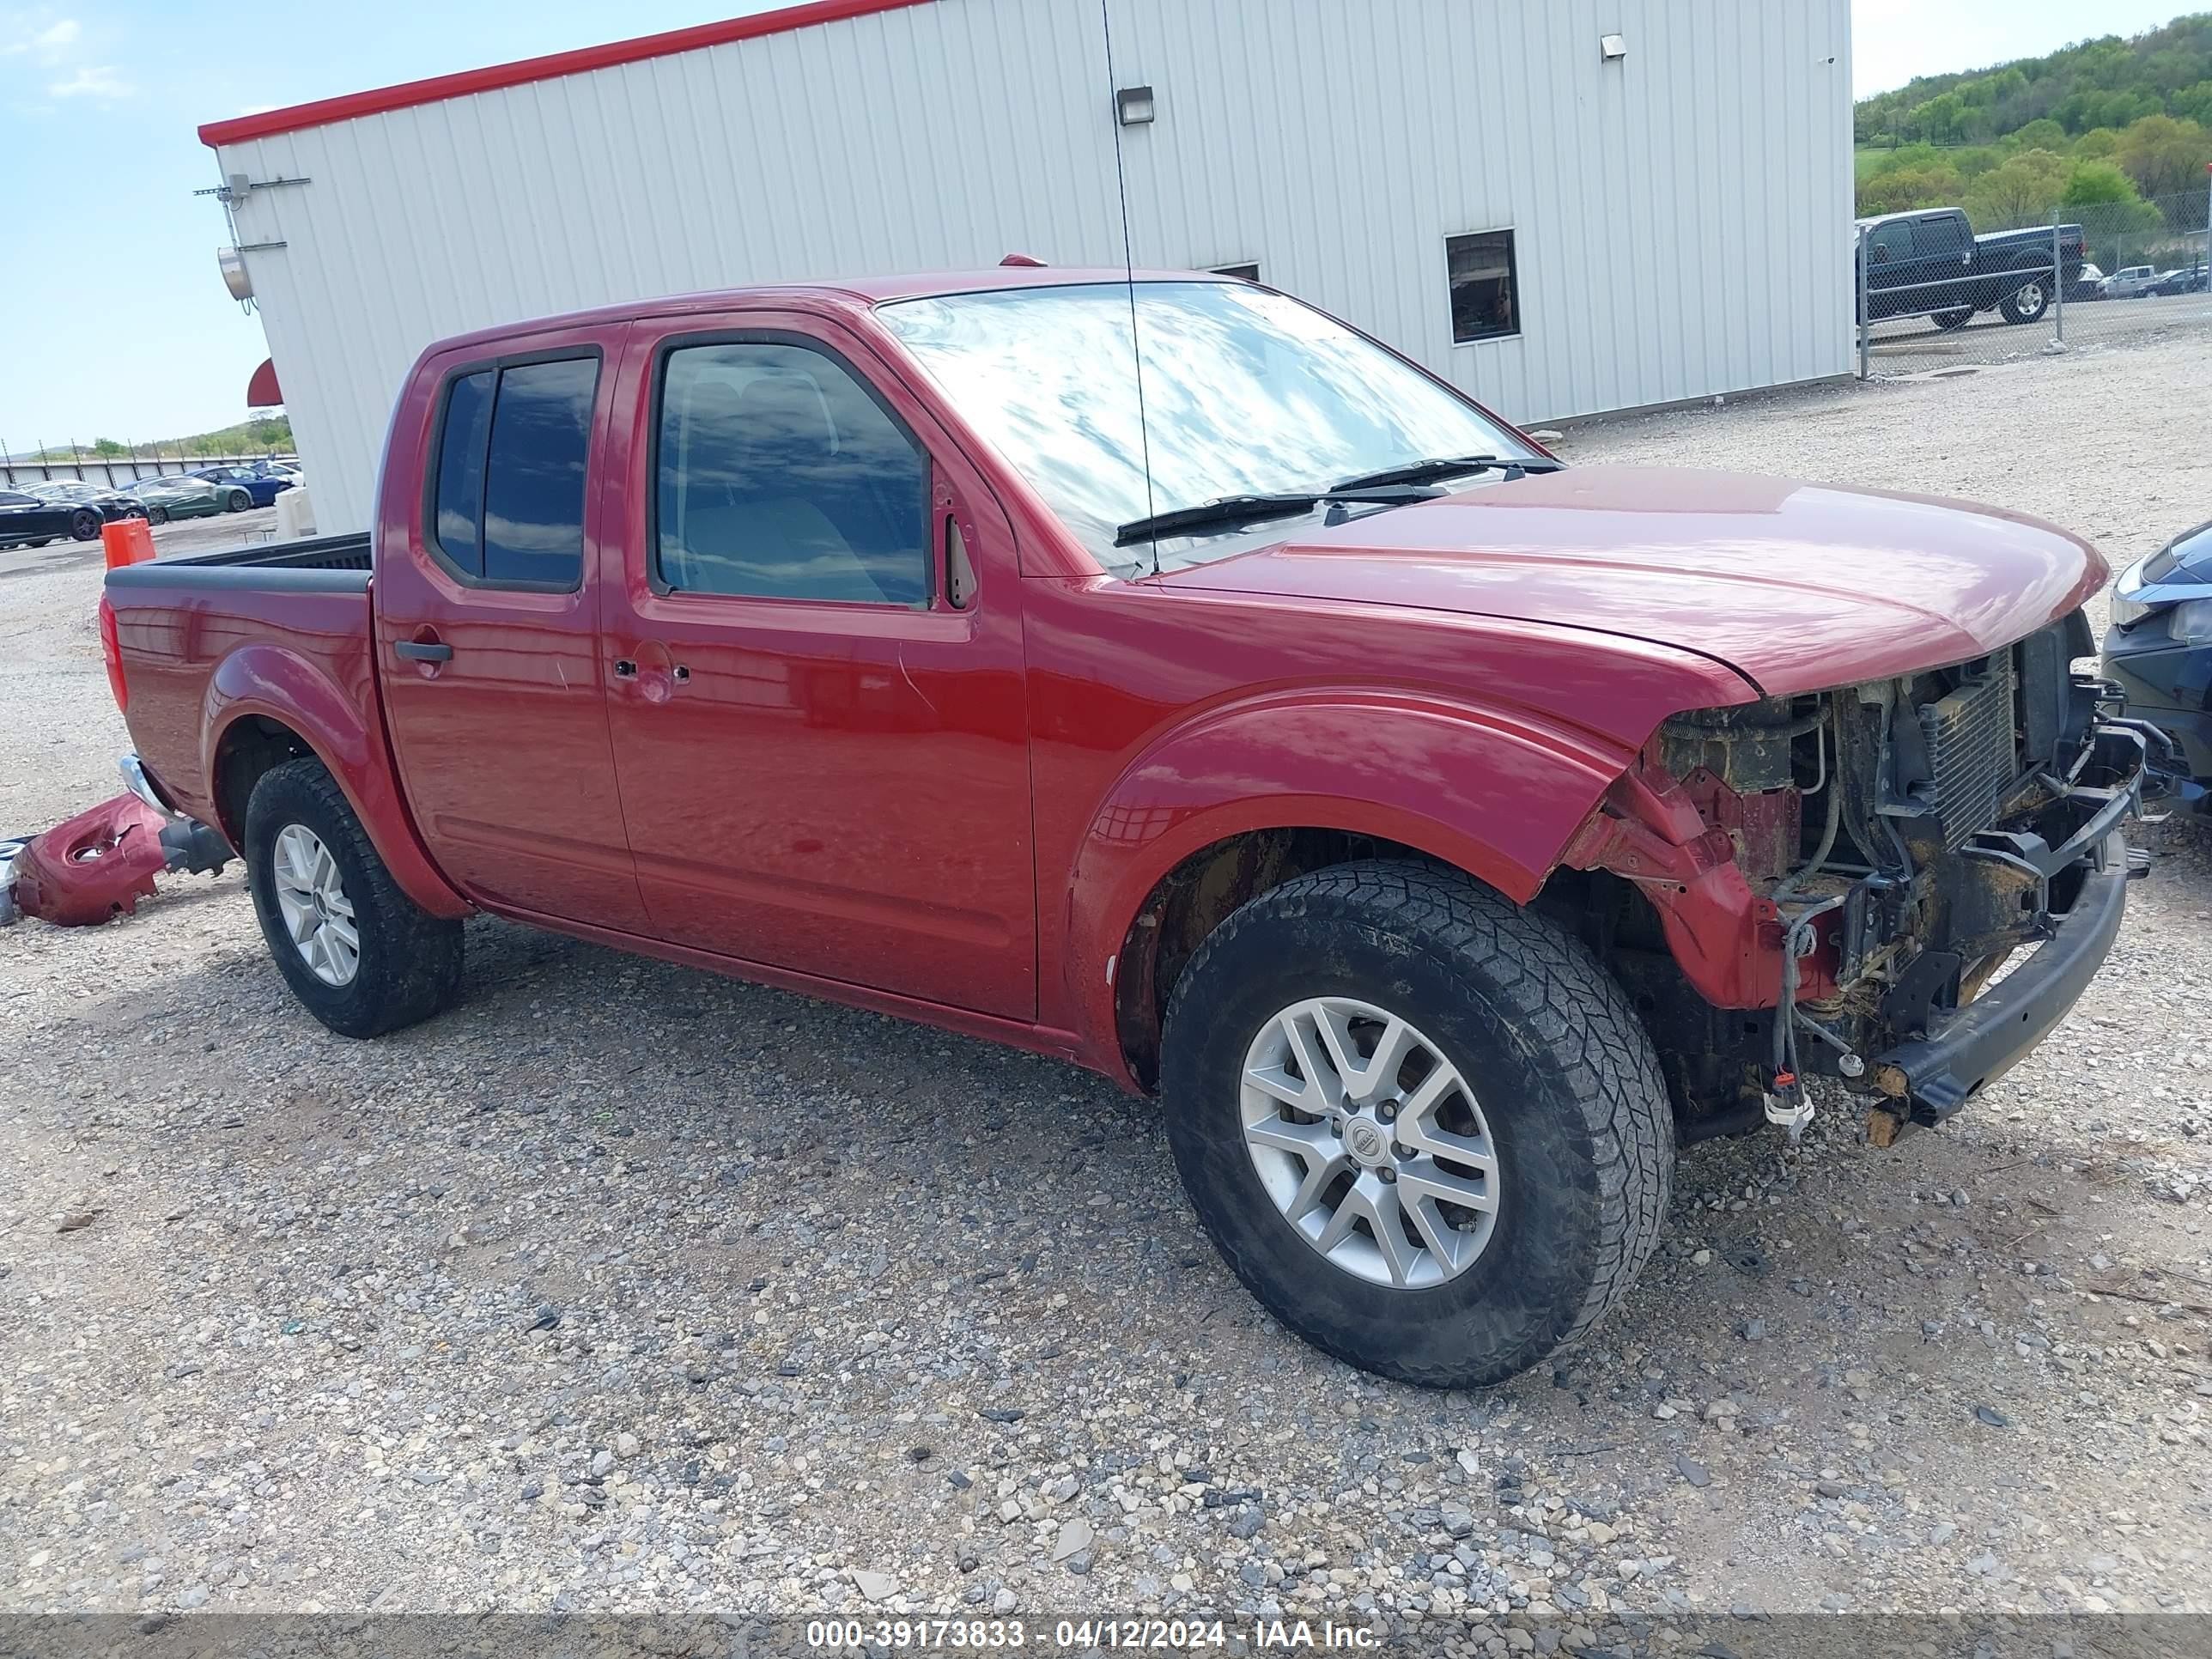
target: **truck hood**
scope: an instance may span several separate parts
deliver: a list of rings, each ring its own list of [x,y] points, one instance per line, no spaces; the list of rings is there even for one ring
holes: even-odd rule
[[[2106,563],[2088,544],[2055,526],[2017,514],[1937,498],[1807,483],[1752,475],[1583,465],[1470,489],[1325,528],[1159,579],[1170,587],[1409,607],[1595,629],[1689,650],[1729,665],[1769,696],[1826,689],[1956,664],[2012,642],[2076,609],[2107,577]]]

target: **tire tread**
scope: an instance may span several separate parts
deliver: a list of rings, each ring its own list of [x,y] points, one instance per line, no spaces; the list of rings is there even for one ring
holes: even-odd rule
[[[1675,1148],[1672,1110],[1650,1037],[1626,994],[1580,941],[1457,870],[1413,861],[1377,859],[1337,866],[1298,877],[1255,898],[1222,922],[1194,954],[1171,995],[1165,1024],[1171,1034],[1194,988],[1204,982],[1209,959],[1242,931],[1273,915],[1297,915],[1319,908],[1338,915],[1355,913],[1373,935],[1482,963],[1487,981],[1520,1026],[1550,1052],[1591,1139],[1601,1200],[1595,1274],[1553,1349],[1579,1341],[1626,1295],[1659,1241],[1670,1198]],[[1432,1386],[1457,1386],[1463,1379],[1442,1370],[1393,1364],[1389,1374]],[[1291,1320],[1302,1335],[1346,1363],[1373,1370],[1376,1356],[1346,1352]],[[1254,1277],[1232,1254],[1230,1265],[1256,1291]]]

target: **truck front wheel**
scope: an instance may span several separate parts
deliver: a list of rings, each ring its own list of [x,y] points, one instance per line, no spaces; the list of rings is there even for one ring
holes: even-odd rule
[[[318,760],[301,757],[274,767],[255,783],[245,817],[245,860],[256,911],[273,958],[295,997],[325,1026],[340,1035],[364,1039],[421,1021],[447,1006],[459,987],[463,952],[461,924],[428,915],[398,890],[337,784]]]
[[[1588,1330],[1624,1295],[1656,1244],[1668,1203],[1675,1147],[1668,1099],[1650,1040],[1621,990],[1576,939],[1461,874],[1411,862],[1365,860],[1300,877],[1249,902],[1208,936],[1178,981],[1167,1017],[1161,1055],[1171,1147],[1200,1219],[1238,1278],[1289,1329],[1349,1364],[1402,1381],[1441,1388],[1492,1385],[1537,1364]]]
[[[1975,313],[1972,307],[1960,307],[1953,310],[1932,313],[1931,321],[1939,331],[1950,331],[1964,327],[1971,321]]]

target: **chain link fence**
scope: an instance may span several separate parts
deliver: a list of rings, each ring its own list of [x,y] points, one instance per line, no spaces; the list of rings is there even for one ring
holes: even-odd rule
[[[2203,330],[2212,345],[2212,284],[2208,283],[2207,222],[2212,191],[2141,201],[2059,207],[2012,228],[1976,232],[1961,209],[1932,209],[1862,220],[1856,228],[1859,372],[1863,379],[1929,374],[2130,343],[2186,330]]]

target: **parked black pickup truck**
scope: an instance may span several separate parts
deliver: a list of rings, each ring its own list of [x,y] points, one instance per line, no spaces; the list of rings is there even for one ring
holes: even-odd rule
[[[2050,225],[1975,235],[1962,209],[1947,208],[1894,214],[1859,221],[1863,255],[1868,262],[1864,285],[1869,320],[1926,314],[1942,329],[1961,328],[1978,312],[1996,308],[2009,324],[2030,324],[2041,319],[2053,301],[2053,232]],[[2085,252],[2080,225],[2058,226],[2060,280],[2070,289],[2079,277]]]

